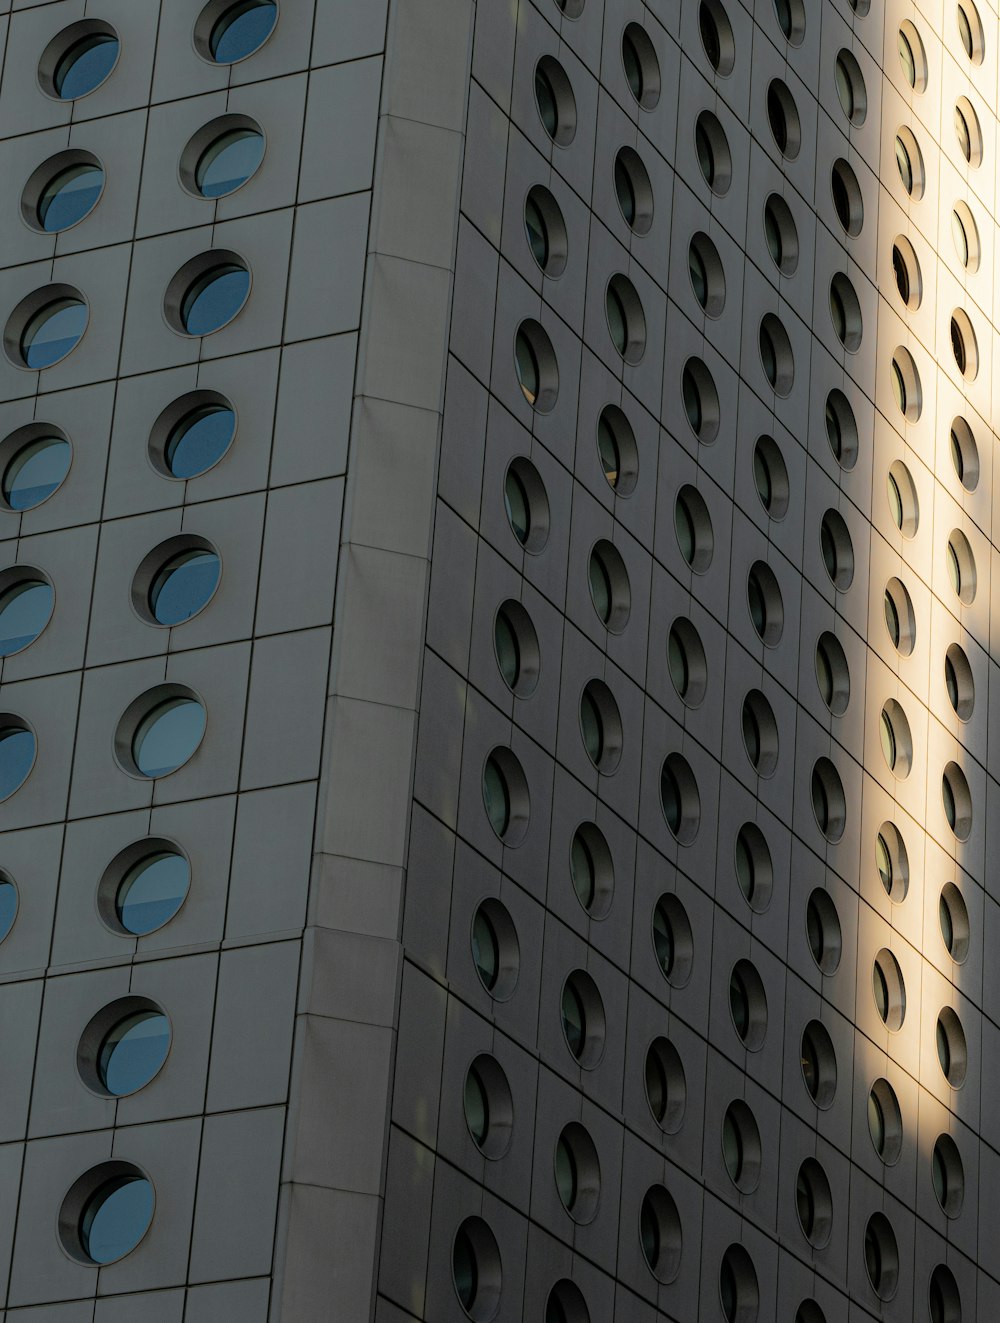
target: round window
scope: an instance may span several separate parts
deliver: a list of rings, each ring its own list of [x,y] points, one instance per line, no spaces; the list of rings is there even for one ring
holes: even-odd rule
[[[222,5],[216,2],[207,6],[199,20],[196,39],[207,29],[207,52],[212,60],[220,64],[231,64],[244,59],[255,53],[266,41],[275,27],[278,17],[278,7],[275,0],[237,0],[237,3]]]
[[[171,848],[145,850],[144,843],[136,862],[128,862],[134,857],[135,847],[130,848],[122,862],[116,860],[107,871],[100,892],[109,892],[115,921],[125,931],[138,936],[143,936],[160,928],[173,918],[184,902],[190,886],[191,866],[184,855]],[[99,910],[103,898],[99,892]]]
[[[145,608],[152,620],[161,625],[172,626],[183,623],[201,611],[211,599],[218,585],[221,573],[221,563],[218,554],[208,546],[188,546],[173,554],[153,573],[146,592]],[[136,580],[146,580],[150,577],[141,566]],[[153,554],[158,559],[162,552]]]
[[[170,1047],[171,1033],[169,1021],[160,1009],[149,1006],[134,1010],[125,1005],[124,1012],[102,1035],[96,1053],[96,1077],[102,1089],[112,1096],[125,1096],[141,1089],[153,1079],[162,1067]],[[103,1026],[96,1022],[109,1017],[103,1012],[91,1025],[99,1034]],[[89,1027],[81,1043],[82,1056],[87,1054]]]
[[[136,1171],[114,1176],[97,1186],[84,1203],[77,1226],[78,1242],[87,1262],[101,1265],[115,1262],[134,1250],[146,1234],[152,1219],[155,1200],[153,1188],[149,1180]]]
[[[0,872],[0,942],[6,939],[13,927],[16,918],[18,907],[18,892],[16,886],[10,878],[4,874]]]
[[[79,293],[65,286],[52,286],[25,299],[15,310],[7,324],[5,347],[10,358],[19,366],[39,371],[52,366],[66,358],[81,340],[87,328],[89,317],[87,305]]]
[[[226,454],[235,436],[237,421],[234,409],[220,397],[197,402],[202,397],[185,397],[190,399],[191,407],[184,410],[176,422],[168,423],[161,447],[156,429],[151,442],[151,454],[157,466],[165,468],[169,476],[186,480],[200,475],[213,467]]]
[[[230,262],[208,268],[196,277],[185,290],[180,305],[180,320],[184,331],[191,336],[203,336],[216,332],[233,320],[245,304],[250,288],[250,273],[244,265]]]
[[[0,657],[6,657],[27,647],[41,634],[50,619],[54,603],[54,592],[51,584],[30,570],[17,570],[0,577],[0,584],[5,577],[10,585],[0,591]]]
[[[18,718],[3,714],[0,718],[0,800],[6,799],[21,787],[30,773],[36,757],[36,738],[30,728]]]
[[[66,230],[85,218],[96,206],[104,187],[105,173],[98,161],[87,153],[63,152],[39,168],[29,179],[22,196],[22,214],[31,227],[49,233]]]
[[[55,38],[46,49],[39,66],[39,82],[48,94],[62,100],[72,100],[89,94],[102,85],[111,74],[118,60],[120,49],[119,39],[109,24],[95,20],[84,20],[67,28]]]
[[[193,171],[194,182],[197,190],[203,197],[213,199],[225,196],[237,190],[253,176],[263,160],[265,145],[263,134],[258,128],[246,125],[238,127],[225,128],[200,152]]]
[[[185,764],[197,750],[205,731],[207,715],[203,704],[191,691],[177,685],[166,685],[150,691],[131,704],[120,721],[116,741],[116,752],[122,766],[132,774],[152,779],[169,775]]]
[[[61,486],[69,470],[72,457],[72,448],[66,438],[45,427],[37,428],[32,426],[9,437],[0,450],[0,456],[6,451],[7,461],[0,479],[0,491],[8,508],[15,511],[29,510],[41,504]]]

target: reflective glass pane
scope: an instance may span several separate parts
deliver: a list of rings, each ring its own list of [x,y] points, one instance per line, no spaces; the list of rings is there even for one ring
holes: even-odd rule
[[[475,1255],[470,1239],[463,1227],[456,1237],[453,1252],[453,1277],[457,1294],[463,1307],[467,1310],[474,1304],[478,1288],[478,1274]]]
[[[880,965],[876,963],[873,967],[872,981],[873,993],[878,1012],[883,1021],[887,1021],[889,1010],[889,994],[888,987],[884,973]]]
[[[595,871],[592,856],[581,833],[577,832],[574,836],[571,848],[571,875],[574,889],[582,905],[588,910],[593,903],[595,892]]]
[[[74,43],[58,63],[53,80],[55,88],[60,98],[70,100],[84,95],[96,89],[109,76],[116,62],[119,50],[119,41],[107,33],[93,33]]]
[[[195,173],[196,184],[202,195],[208,198],[217,198],[233,192],[244,184],[258,169],[264,154],[264,138],[258,131],[247,128],[240,128],[224,134],[208,147],[198,162]]]
[[[880,736],[883,754],[890,769],[895,766],[896,758],[896,744],[893,726],[888,714],[883,710],[880,719]]]
[[[895,151],[898,170],[905,189],[908,193],[912,191],[913,183],[912,165],[908,151],[902,140],[897,136],[895,142]]]
[[[555,1160],[555,1178],[560,1199],[566,1209],[571,1209],[576,1201],[577,1193],[577,1176],[576,1165],[572,1151],[566,1140],[561,1137],[557,1144]]]
[[[937,1051],[941,1068],[947,1078],[950,1070],[950,1046],[946,1030],[939,1017],[936,1029],[936,1041]]]
[[[529,501],[523,484],[513,469],[508,469],[505,479],[504,492],[505,508],[510,525],[518,540],[523,545],[527,540],[531,525]]]
[[[558,109],[555,94],[549,79],[543,70],[537,69],[535,75],[535,96],[539,114],[546,131],[550,137],[554,138],[558,128]]]
[[[589,580],[592,599],[600,619],[606,624],[610,618],[612,605],[612,589],[610,577],[602,559],[596,552],[591,555],[589,566]]]
[[[658,903],[654,909],[653,922],[653,942],[657,960],[665,977],[669,977],[672,971],[675,954],[674,936],[669,917],[662,903]]]
[[[4,499],[13,510],[24,510],[32,508],[46,499],[61,485],[69,469],[72,453],[69,443],[61,438],[42,438],[25,446],[14,456],[4,473],[2,487]]]
[[[660,1235],[658,1221],[648,1197],[644,1201],[641,1209],[640,1224],[640,1230],[641,1242],[644,1256],[651,1267],[655,1267],[659,1258],[660,1244]]]
[[[5,799],[16,791],[26,779],[34,762],[36,742],[32,732],[22,728],[9,726],[0,730],[0,799]]]
[[[683,698],[687,692],[689,684],[689,671],[687,654],[678,632],[672,629],[668,639],[668,666],[672,682],[679,695]]]
[[[12,882],[0,879],[0,941],[4,940],[12,929],[16,917],[18,906],[18,891]]]
[[[149,604],[155,618],[162,625],[176,625],[190,619],[206,605],[214,593],[219,581],[221,570],[220,560],[216,553],[200,549],[184,552],[170,560],[154,579],[149,594]]]
[[[232,320],[243,306],[249,292],[250,274],[244,267],[231,264],[212,269],[196,280],[184,297],[181,313],[182,324],[188,333],[195,336],[206,335],[218,330]]]
[[[741,1137],[734,1118],[731,1111],[727,1111],[724,1119],[723,1134],[723,1146],[725,1163],[730,1176],[734,1183],[738,1182],[742,1173],[743,1161],[743,1149]]]
[[[165,451],[166,462],[173,476],[183,479],[197,476],[213,466],[227,451],[235,435],[236,417],[232,409],[219,405],[207,405],[189,414],[174,428],[168,440]]]
[[[616,159],[614,170],[616,193],[619,204],[624,218],[630,226],[634,225],[636,214],[636,202],[635,193],[631,177],[627,168],[619,155]]]
[[[599,763],[603,752],[603,731],[601,717],[594,699],[588,692],[584,692],[581,701],[580,720],[584,743],[588,756],[595,765]]]
[[[31,319],[21,338],[21,352],[24,361],[29,368],[40,370],[59,362],[73,350],[85,332],[88,321],[88,312],[85,304],[78,300],[66,298],[54,301],[42,309]]]
[[[953,240],[960,260],[963,266],[967,266],[969,261],[969,249],[968,236],[964,225],[958,213],[953,211],[952,216],[952,230]]]
[[[116,899],[116,910],[119,921],[126,930],[137,935],[143,935],[157,929],[170,920],[179,909],[187,894],[190,882],[190,866],[185,856],[164,852],[148,856],[133,867],[121,882]]]
[[[51,615],[55,593],[50,584],[38,580],[16,584],[0,596],[0,656],[7,656],[29,645],[44,629]]]
[[[584,1046],[585,1034],[585,1015],[582,1003],[574,988],[568,982],[563,991],[562,1002],[562,1022],[567,1041],[574,1056],[578,1058]]]
[[[464,1108],[466,1120],[472,1135],[477,1145],[481,1145],[485,1138],[489,1127],[489,1111],[486,1093],[480,1077],[475,1069],[470,1069],[466,1078],[464,1093]]]
[[[898,51],[905,78],[911,87],[915,87],[916,77],[916,68],[914,56],[910,43],[901,29],[898,35]]]
[[[547,228],[540,209],[535,201],[530,198],[526,201],[524,218],[526,232],[532,253],[539,267],[544,270],[548,260],[549,248]]]
[[[80,1230],[83,1248],[93,1262],[101,1264],[113,1262],[130,1252],[140,1241],[148,1228],[153,1214],[154,1196],[151,1184],[141,1177],[126,1177],[110,1182],[95,1193],[84,1210]]]
[[[39,202],[37,212],[39,221],[46,232],[57,232],[72,226],[89,214],[99,199],[104,184],[104,171],[99,167],[87,164],[73,165],[60,172],[45,189]]]
[[[665,765],[661,774],[661,806],[669,828],[676,835],[680,828],[681,822],[681,801],[680,790],[676,777],[670,768]]]
[[[885,1122],[882,1108],[874,1092],[870,1092],[868,1102],[868,1122],[872,1141],[877,1153],[881,1156],[885,1146]]]
[[[893,879],[893,868],[890,854],[883,834],[879,832],[876,839],[876,860],[881,882],[887,894],[891,894]]]
[[[626,35],[623,39],[622,49],[623,61],[627,79],[630,89],[636,100],[641,102],[644,87],[644,83],[641,64],[636,46],[630,37]]]
[[[499,971],[499,945],[494,928],[485,912],[480,907],[475,914],[472,933],[472,947],[474,962],[479,976],[485,988],[489,991],[495,986]]]
[[[953,951],[954,941],[954,925],[951,910],[943,894],[939,899],[939,922],[944,943],[950,955]]]
[[[483,796],[488,817],[497,835],[502,837],[507,830],[510,819],[510,800],[506,780],[496,760],[491,757],[487,762],[483,777]]]
[[[515,351],[515,362],[519,383],[523,394],[528,403],[534,407],[538,396],[540,379],[537,358],[528,338],[523,332],[519,332],[516,338]]]
[[[749,1004],[746,989],[742,979],[738,972],[734,970],[731,976],[729,996],[731,1012],[737,1031],[741,1039],[745,1037],[749,1027]]]
[[[137,1091],[155,1076],[165,1060],[170,1044],[171,1035],[167,1017],[160,1012],[147,1010],[132,1015],[123,1020],[110,1031],[101,1045],[98,1056],[98,1074],[101,1082],[112,1095],[121,1096]]]
[[[628,337],[626,314],[621,298],[614,289],[609,289],[606,299],[606,313],[612,340],[619,353],[624,354],[627,345]]]
[[[505,611],[500,611],[496,619],[494,635],[495,653],[501,674],[508,687],[513,689],[517,683],[520,671],[520,657],[516,634]]]
[[[602,414],[598,427],[598,447],[602,468],[606,479],[612,488],[617,487],[620,469],[620,457],[618,444],[613,429]]]
[[[278,17],[278,10],[274,0],[242,0],[230,8],[216,23],[211,34],[209,46],[214,59],[219,63],[231,63],[249,56],[262,46],[272,32]]]
[[[133,756],[137,767],[144,776],[153,778],[169,774],[185,763],[195,751],[203,735],[206,723],[206,713],[201,703],[189,698],[172,698],[158,705],[140,724],[133,741]]]

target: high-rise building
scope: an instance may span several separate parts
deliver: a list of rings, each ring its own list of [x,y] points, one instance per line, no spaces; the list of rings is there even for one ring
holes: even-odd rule
[[[1000,1269],[990,1193],[1000,1176],[1000,781],[988,771],[1000,728],[993,468],[1000,20],[983,0],[252,0],[0,0],[0,939],[0,1311],[6,1323],[782,1323],[983,1323],[1000,1317]]]

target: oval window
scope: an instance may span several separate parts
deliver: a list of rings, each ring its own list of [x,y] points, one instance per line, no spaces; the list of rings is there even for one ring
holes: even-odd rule
[[[72,43],[57,63],[52,78],[52,85],[59,99],[70,100],[84,96],[95,90],[109,77],[117,62],[120,49],[119,39],[109,31],[90,31]]]
[[[235,435],[236,427],[236,415],[231,407],[216,403],[211,403],[196,408],[184,415],[169,433],[164,450],[164,458],[171,476],[181,479],[187,479],[198,476],[214,466],[226,453]]]
[[[192,697],[177,696],[169,698],[158,704],[140,721],[132,740],[131,752],[135,766],[141,775],[150,779],[170,775],[191,758],[201,741],[206,725],[206,713],[202,704]]]
[[[87,306],[80,298],[67,296],[55,299],[41,307],[27,322],[19,338],[19,352],[24,365],[33,370],[41,370],[52,366],[66,358],[83,337],[89,318]]]
[[[34,733],[23,723],[9,717],[0,717],[0,800],[7,798],[20,788],[29,775],[35,760],[36,744]]]
[[[3,472],[2,483],[2,496],[9,508],[16,511],[28,510],[40,505],[60,487],[68,472],[72,457],[71,445],[63,436],[44,436],[36,440],[28,441],[16,450]]]
[[[157,623],[169,626],[177,625],[189,619],[202,610],[214,594],[221,575],[221,562],[216,552],[200,547],[184,550],[170,559],[154,577],[148,593],[148,607]]]
[[[188,860],[178,852],[160,851],[143,857],[128,870],[118,886],[115,898],[115,914],[123,929],[137,936],[145,935],[158,929],[175,916],[186,898],[190,884],[191,870]]]
[[[219,330],[233,320],[245,304],[250,288],[250,274],[246,267],[232,263],[226,263],[206,270],[193,281],[184,294],[181,304],[180,321],[186,333],[193,336],[204,336]]]
[[[210,199],[225,196],[237,190],[252,177],[259,167],[263,158],[265,145],[262,133],[258,130],[242,126],[223,133],[203,151],[195,166],[194,177],[199,194]]]
[[[149,1180],[137,1175],[116,1177],[100,1186],[84,1205],[79,1226],[80,1243],[88,1259],[95,1264],[112,1263],[130,1253],[144,1237],[152,1219],[154,1204],[153,1188]]]
[[[278,7],[274,0],[240,0],[228,7],[212,26],[208,44],[212,59],[219,64],[231,64],[246,58],[256,52],[267,40],[274,28],[278,17]]]
[[[145,1009],[128,1015],[111,1028],[100,1044],[97,1061],[97,1076],[103,1088],[112,1096],[124,1096],[138,1091],[153,1079],[164,1063],[170,1046],[171,1036],[169,1021],[163,1012]]]
[[[102,167],[94,161],[78,161],[58,170],[42,188],[34,204],[34,220],[44,232],[54,233],[67,229],[81,221],[94,209],[103,191],[105,175]]]
[[[25,577],[18,580],[0,594],[0,657],[6,657],[27,647],[41,634],[50,619],[54,602],[54,592],[51,584],[38,578]]]

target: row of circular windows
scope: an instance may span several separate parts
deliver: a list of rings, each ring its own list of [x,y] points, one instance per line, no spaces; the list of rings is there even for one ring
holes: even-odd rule
[[[47,95],[62,101],[75,100],[90,94],[106,82],[117,66],[121,52],[121,40],[115,28],[103,19],[87,18],[71,24],[55,36],[45,48],[38,66],[38,84]],[[196,21],[193,31],[194,46],[199,55],[212,63],[228,65],[245,59],[259,50],[274,30],[279,13],[277,0],[209,0]]]

